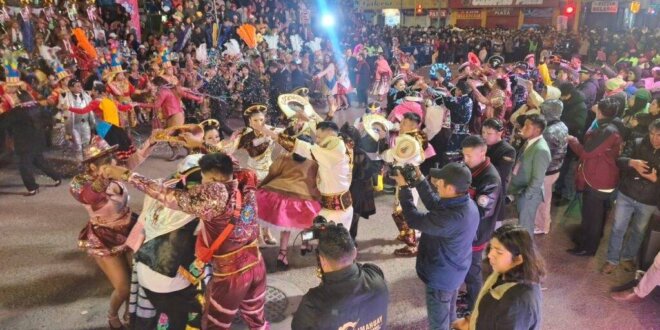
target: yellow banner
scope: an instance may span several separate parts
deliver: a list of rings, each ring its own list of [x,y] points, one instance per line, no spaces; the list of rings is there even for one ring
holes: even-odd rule
[[[448,0],[358,0],[358,7],[362,10],[379,10],[392,8],[399,9],[415,9],[418,4],[421,4],[423,9],[430,9],[447,8],[448,4]]]

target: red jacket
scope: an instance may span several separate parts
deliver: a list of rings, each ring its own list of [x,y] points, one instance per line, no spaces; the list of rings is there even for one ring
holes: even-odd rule
[[[617,187],[619,178],[619,169],[616,162],[621,150],[622,140],[619,126],[612,120],[603,120],[599,122],[599,127],[588,132],[585,136],[583,145],[574,140],[569,141],[569,145],[579,158],[580,162],[577,169],[576,182],[577,189],[581,191],[585,189],[587,185],[594,189],[599,190],[613,189]]]

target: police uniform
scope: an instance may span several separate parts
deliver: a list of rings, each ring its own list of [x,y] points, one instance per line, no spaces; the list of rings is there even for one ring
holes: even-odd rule
[[[516,157],[516,150],[506,141],[503,140],[493,145],[488,146],[487,155],[490,159],[493,166],[496,168],[500,178],[502,186],[502,191],[506,191]],[[499,214],[497,217],[497,221],[503,220],[504,214],[504,198],[500,200]]]
[[[497,170],[488,158],[482,164],[470,170],[472,174],[472,184],[469,189],[469,193],[471,197],[476,203],[479,211],[480,219],[475,238],[472,244],[472,262],[465,279],[467,290],[468,310],[472,310],[476,301],[482,285],[482,272],[481,265],[484,251],[493,233],[498,216],[503,205],[500,200],[503,198],[501,181]]]

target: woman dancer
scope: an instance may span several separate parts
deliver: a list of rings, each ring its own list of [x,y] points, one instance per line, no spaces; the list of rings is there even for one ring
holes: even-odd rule
[[[280,249],[277,259],[277,269],[281,271],[288,269],[287,249],[291,230],[302,230],[310,227],[313,219],[320,211],[320,193],[316,186],[318,164],[299,155],[290,152],[279,157],[270,167],[269,173],[260,184],[260,188],[257,192],[258,216],[265,228],[272,227],[280,229]],[[300,135],[298,139],[311,143],[312,139],[307,135]],[[301,253],[306,253],[308,249],[304,244],[301,248]]]
[[[84,206],[89,215],[89,221],[79,234],[79,247],[87,252],[106,275],[114,289],[111,295],[108,316],[109,325],[111,329],[124,329],[118,315],[119,307],[128,300],[129,292],[132,254],[125,244],[129,234],[136,221],[128,205],[128,191],[122,182],[103,179],[100,172],[101,166],[116,163],[112,155],[117,146],[110,147],[101,137],[95,136],[84,152],[84,158],[85,172],[78,175],[73,178],[70,185],[70,192],[74,198]],[[149,151],[156,144],[152,135],[143,149]],[[140,162],[132,162],[137,166]]]

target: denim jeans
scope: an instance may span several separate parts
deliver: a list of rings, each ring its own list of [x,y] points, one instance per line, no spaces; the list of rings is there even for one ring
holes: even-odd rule
[[[657,206],[641,203],[620,192],[616,201],[614,221],[609,242],[607,257],[607,261],[613,264],[618,264],[620,259],[625,260],[630,260],[634,259],[638,252],[644,237],[645,231],[650,220]],[[630,231],[628,239],[624,241],[624,237],[630,226]]]
[[[430,287],[427,284],[426,289],[426,295],[427,315],[429,323],[429,330],[445,330],[450,329],[450,325],[456,318],[456,308],[457,290],[451,291],[438,290]]]

